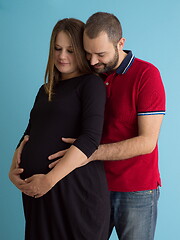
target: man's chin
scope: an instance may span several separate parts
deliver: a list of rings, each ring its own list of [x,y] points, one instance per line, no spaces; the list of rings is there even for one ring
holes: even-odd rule
[[[98,74],[103,73],[105,72],[105,69],[103,68],[97,68],[93,67],[93,71],[96,73],[100,73]]]

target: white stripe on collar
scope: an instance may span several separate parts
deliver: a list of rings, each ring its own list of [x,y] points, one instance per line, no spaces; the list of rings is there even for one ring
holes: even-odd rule
[[[129,66],[132,62],[134,58],[134,56],[133,54],[128,64],[122,73],[123,74],[126,72]]]

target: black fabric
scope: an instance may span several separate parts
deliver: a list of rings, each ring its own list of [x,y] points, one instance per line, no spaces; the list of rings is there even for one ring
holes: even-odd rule
[[[43,86],[40,88],[30,115],[30,120],[27,128],[24,134],[30,136],[29,140],[23,150],[21,157],[21,167],[25,169],[21,178],[26,178],[38,173],[47,173],[49,170],[48,166],[49,164],[48,156],[69,146],[61,141],[61,137],[72,137],[77,138],[74,144],[77,147],[89,157],[99,145],[102,131],[105,100],[105,88],[102,80],[98,77],[94,75],[86,75],[59,82],[55,88],[52,102],[48,102],[47,95],[44,90]],[[91,240],[107,240],[109,224],[109,197],[103,163],[98,161],[95,161],[75,170],[59,182],[44,196],[38,199],[34,199],[23,194],[24,211],[26,220],[26,240],[78,240],[82,239]]]

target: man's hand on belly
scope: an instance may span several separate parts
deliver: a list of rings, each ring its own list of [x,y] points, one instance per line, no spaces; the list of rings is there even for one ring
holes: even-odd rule
[[[48,157],[49,160],[53,160],[60,157],[63,157],[69,149],[64,149],[66,150],[62,150],[53,154]],[[76,139],[72,138],[62,138],[62,142],[63,141],[66,143],[73,144]],[[55,167],[59,162],[60,161],[62,160],[60,159],[57,160],[49,164],[49,168],[51,169]],[[81,167],[94,160],[92,157],[92,156],[90,157],[82,164],[76,167]]]
[[[62,150],[53,154],[48,157],[49,160],[53,160],[60,157],[63,157],[68,150],[69,149],[64,149],[66,150]],[[63,141],[70,144],[73,144],[76,139],[72,138],[62,138]],[[50,164],[49,163],[49,168],[54,168],[61,159],[59,159],[55,161]]]

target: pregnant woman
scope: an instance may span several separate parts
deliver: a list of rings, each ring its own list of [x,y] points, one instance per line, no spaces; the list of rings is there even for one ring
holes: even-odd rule
[[[35,102],[30,114],[30,118],[28,126],[15,152],[9,175],[11,180],[23,193],[23,204],[26,223],[25,236],[25,240],[105,240],[108,238],[109,221],[109,197],[106,183],[106,179],[102,162],[95,161],[79,168],[75,167],[84,162],[97,148],[101,138],[105,101],[105,89],[104,84],[98,76],[92,74],[85,57],[85,53],[83,49],[83,35],[84,23],[76,19],[63,19],[56,24],[53,30],[51,38],[49,56],[45,77],[45,83],[40,89],[36,97]],[[67,147],[61,140],[62,137],[68,137],[70,136],[77,139],[62,158],[60,162],[50,171],[49,166],[48,156]],[[29,135],[29,140],[24,144],[20,159],[20,169],[17,162],[19,151],[22,146],[23,139],[25,135]]]

